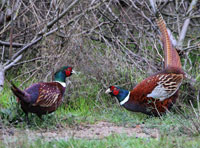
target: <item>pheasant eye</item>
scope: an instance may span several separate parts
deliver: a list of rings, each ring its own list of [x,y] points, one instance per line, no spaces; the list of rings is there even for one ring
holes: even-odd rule
[[[72,68],[70,67],[66,69],[68,70],[66,71],[72,71]]]
[[[111,90],[113,90],[117,88],[115,86],[111,86],[110,89]]]

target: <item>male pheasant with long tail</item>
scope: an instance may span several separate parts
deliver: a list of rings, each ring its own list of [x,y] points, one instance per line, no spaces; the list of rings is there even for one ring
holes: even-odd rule
[[[123,89],[117,86],[110,86],[105,92],[116,97],[121,105],[128,110],[135,112],[141,112],[150,115],[159,116],[163,114],[168,110],[170,110],[173,105],[178,97],[178,91],[184,77],[184,73],[182,69],[180,58],[176,50],[173,46],[171,41],[164,21],[160,13],[157,18],[157,23],[161,33],[161,39],[163,44],[164,50],[164,57],[165,63],[164,70],[152,75],[145,79],[137,85],[130,91]]]
[[[35,113],[40,119],[42,115],[45,114],[53,112],[61,105],[63,97],[65,92],[66,86],[65,81],[66,77],[67,77],[71,76],[74,72],[71,67],[67,66],[65,66],[60,69],[54,74],[54,81],[52,82],[41,82],[33,84],[25,90],[21,90],[18,88],[12,83],[11,82],[12,86],[11,89],[15,96],[17,96],[18,101],[21,105],[22,110],[25,112],[27,120],[28,120],[28,113]]]

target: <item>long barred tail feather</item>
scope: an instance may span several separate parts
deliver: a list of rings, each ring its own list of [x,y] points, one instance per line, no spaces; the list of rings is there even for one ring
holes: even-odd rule
[[[164,48],[165,65],[165,68],[169,67],[173,67],[182,68],[179,55],[178,54],[175,48],[173,47],[172,42],[170,38],[169,34],[167,30],[165,22],[161,14],[159,13],[161,12],[157,12],[156,16],[157,18],[157,23],[161,33],[161,38]]]

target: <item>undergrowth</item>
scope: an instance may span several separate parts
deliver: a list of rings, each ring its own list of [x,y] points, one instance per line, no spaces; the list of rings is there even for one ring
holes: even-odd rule
[[[187,147],[194,148],[198,148],[200,144],[200,142],[198,139],[199,137],[192,139],[189,138],[184,136],[175,138],[168,136],[170,137],[163,137],[162,136],[160,140],[149,138],[145,139],[141,138],[129,137],[123,134],[119,135],[112,135],[102,139],[90,139],[92,140],[86,139],[77,139],[71,138],[66,141],[67,140],[63,140],[57,141],[58,140],[45,141],[41,139],[36,139],[35,141],[31,141],[28,137],[19,138],[17,142],[15,147],[18,148],[29,148],[33,147],[44,148],[64,148],[62,147],[69,148],[73,148],[71,147],[80,148],[92,148],[96,147],[101,148],[109,147],[124,148],[124,147],[129,148],[137,147],[138,148],[160,148],[158,147],[167,148],[176,147],[185,148],[189,148]],[[13,147],[12,143],[7,143],[6,147]],[[5,147],[5,145],[4,144],[0,142],[0,147]]]
[[[199,126],[200,128],[199,115],[199,106],[194,107],[188,105],[180,111],[175,106],[174,110],[161,117],[150,117],[144,114],[130,112],[119,106],[119,104],[115,99],[103,93],[105,90],[94,80],[89,80],[81,75],[79,75],[75,77],[75,82],[72,81],[68,86],[63,104],[55,112],[48,115],[44,115],[41,120],[34,114],[29,114],[30,123],[29,126],[25,120],[25,115],[10,90],[10,86],[7,84],[0,98],[0,119],[4,127],[13,127],[21,129],[39,130],[43,129],[50,130],[64,129],[66,127],[75,127],[81,124],[93,124],[99,121],[104,121],[111,122],[119,126],[130,127],[135,127],[138,125],[143,125],[145,129],[158,129],[160,134],[160,140],[150,139],[136,139],[132,137],[126,137],[126,135],[113,135],[100,140],[74,139],[73,138],[66,141],[47,141],[40,139],[30,142],[23,142],[27,140],[24,139],[14,142],[19,143],[19,147],[52,147],[52,145],[59,147],[94,147],[92,146],[101,147],[130,147],[134,145],[139,145],[136,147],[157,147],[161,145],[164,148],[167,141],[169,147],[173,146],[188,147],[196,147],[200,144],[197,139],[200,135]],[[191,142],[184,141],[184,137],[193,141]],[[5,146],[5,143],[0,143],[0,146]],[[79,79],[83,79],[82,83],[78,84],[80,82]],[[20,84],[16,82],[17,87]],[[10,143],[6,143],[7,147]],[[28,82],[26,85],[30,85]]]

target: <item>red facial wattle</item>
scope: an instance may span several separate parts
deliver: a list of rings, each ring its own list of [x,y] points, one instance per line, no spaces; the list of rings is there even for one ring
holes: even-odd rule
[[[71,71],[65,71],[66,76],[70,76],[71,75]]]
[[[113,95],[115,95],[115,96],[119,94],[119,90],[113,90]]]

